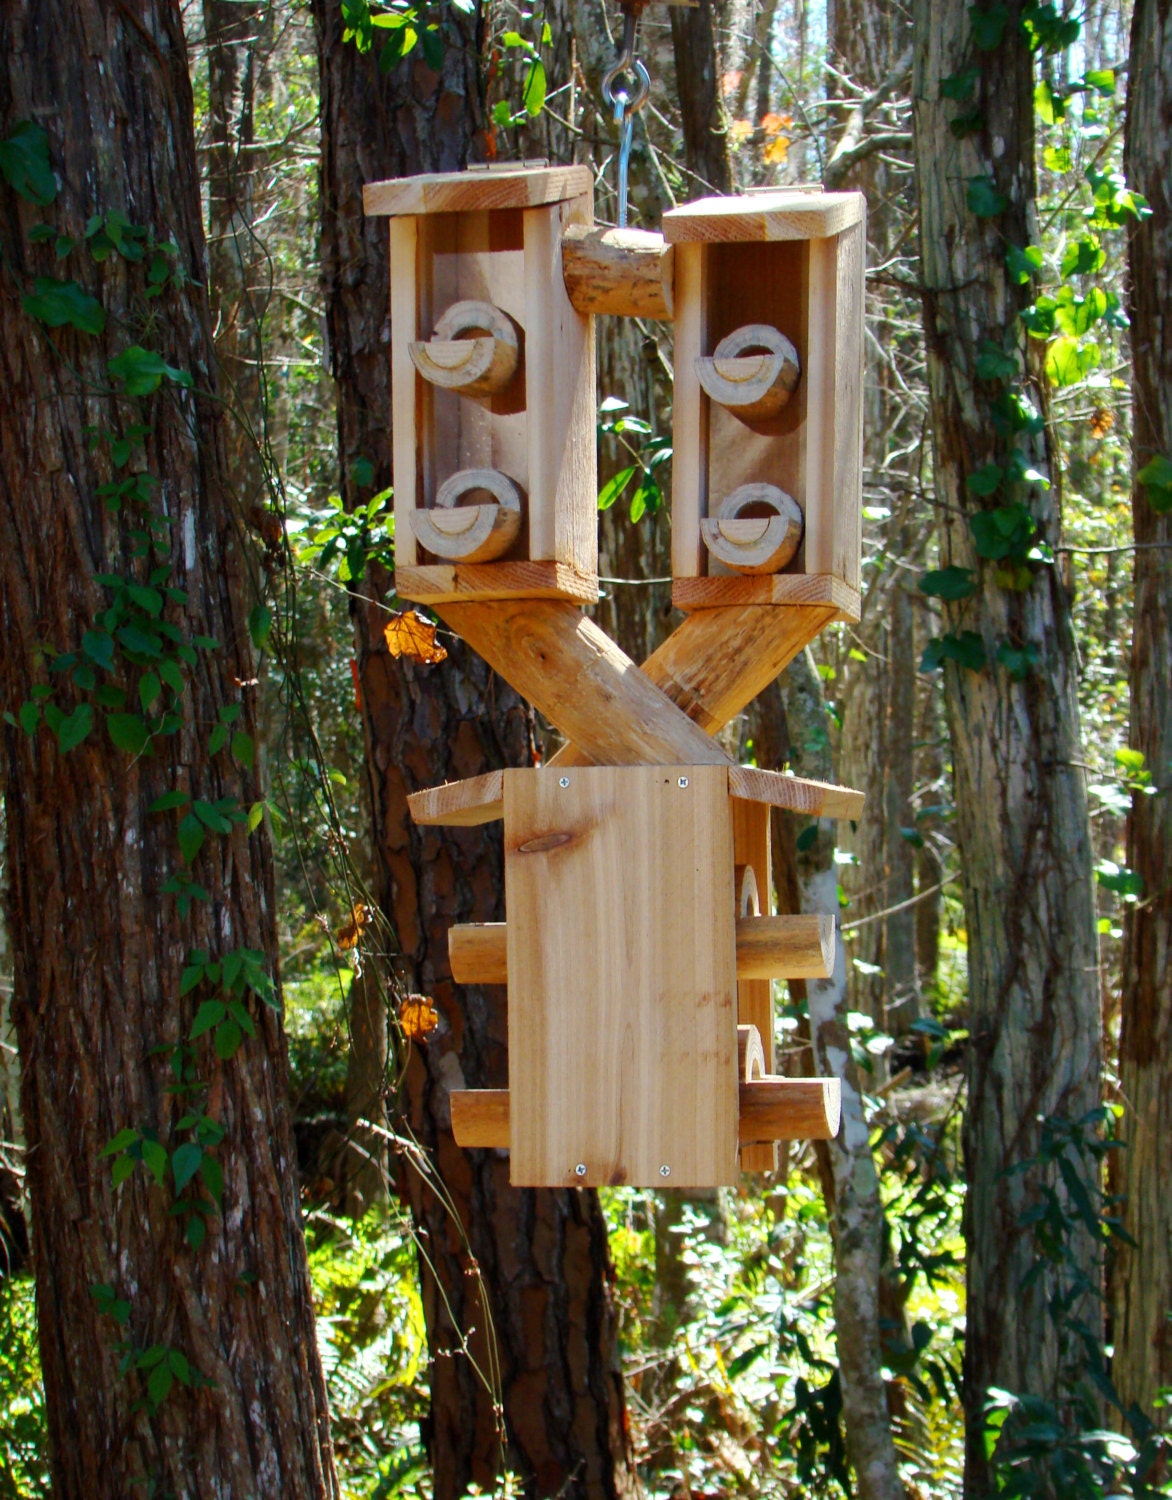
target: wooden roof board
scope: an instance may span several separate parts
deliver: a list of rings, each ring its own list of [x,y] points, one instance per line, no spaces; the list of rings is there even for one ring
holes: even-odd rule
[[[552,167],[527,167],[519,163],[515,168],[471,169],[460,172],[431,174],[367,183],[363,190],[364,211],[370,216],[399,216],[500,209],[532,208],[593,194],[593,174],[586,166]]]
[[[857,192],[810,192],[780,188],[773,192],[756,192],[738,196],[708,197],[666,212],[663,217],[663,233],[668,243],[808,240],[836,236],[864,219],[865,197]]]

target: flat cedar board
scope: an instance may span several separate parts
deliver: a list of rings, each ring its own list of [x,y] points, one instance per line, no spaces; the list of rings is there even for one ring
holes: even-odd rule
[[[667,243],[691,242],[804,240],[834,236],[860,222],[864,209],[864,195],[854,192],[809,192],[780,189],[774,193],[755,193],[738,196],[704,198],[664,213],[662,227]]]
[[[426,174],[365,184],[363,191],[363,209],[368,216],[399,216],[534,207],[593,194],[593,176],[588,167],[526,167],[520,164],[514,169],[472,169],[456,173]]]
[[[732,822],[726,766],[639,767],[505,772],[505,836],[509,1074],[512,1105],[511,1180],[516,1186],[626,1184],[665,1187],[729,1184],[737,1179],[738,1100]]]

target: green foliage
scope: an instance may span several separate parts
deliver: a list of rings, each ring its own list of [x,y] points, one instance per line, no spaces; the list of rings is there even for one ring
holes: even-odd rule
[[[104,329],[106,318],[104,309],[97,299],[84,292],[76,281],[63,282],[54,278],[40,277],[35,280],[33,293],[22,296],[21,303],[23,310],[53,329],[68,325],[88,334],[98,334]]]
[[[987,655],[984,643],[980,635],[971,631],[965,631],[958,634],[948,634],[928,641],[923,652],[919,669],[922,673],[937,671],[946,661],[953,661],[958,665],[972,671],[982,671],[987,664]]]
[[[30,121],[23,121],[17,124],[10,136],[0,142],[0,172],[8,183],[20,196],[37,205],[46,206],[56,200],[57,184],[50,162],[48,136],[40,125]]]
[[[629,403],[612,395],[600,402],[598,430],[600,435],[614,437],[634,462],[619,469],[603,486],[598,495],[599,511],[609,509],[627,490],[632,480],[636,481],[630,498],[629,515],[631,522],[637,524],[646,515],[654,517],[662,507],[663,497],[657,474],[660,466],[672,458],[671,439],[655,435],[650,423],[629,413]],[[631,442],[632,437],[643,442]]]
[[[295,549],[298,564],[314,566],[324,574],[335,567],[339,581],[349,583],[360,581],[372,562],[392,572],[394,565],[394,517],[390,505],[394,491],[386,489],[373,496],[367,503],[347,513],[340,495],[330,495],[325,509],[314,514],[305,530],[305,540]],[[272,628],[272,613],[261,605],[249,619],[255,645],[262,646]]]
[[[971,569],[950,565],[942,569],[926,573],[919,583],[919,590],[926,595],[939,598],[951,602],[956,602],[969,597],[976,591]]]
[[[47,1452],[47,1435],[36,1328],[34,1285],[31,1273],[0,1277],[0,1466],[0,1495],[6,1500],[37,1500],[50,1492]]]
[[[133,345],[108,362],[109,373],[120,383],[127,396],[145,397],[154,393],[165,379],[179,386],[190,388],[193,383],[190,373],[171,366],[161,356],[138,345]]]
[[[1163,514],[1172,511],[1172,460],[1159,454],[1138,470],[1136,477],[1138,482],[1144,488],[1148,502],[1154,512]]]

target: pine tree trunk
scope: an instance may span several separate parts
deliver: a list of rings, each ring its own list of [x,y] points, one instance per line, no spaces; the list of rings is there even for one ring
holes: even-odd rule
[[[989,664],[979,671],[948,662],[945,677],[969,951],[969,1090],[964,1135],[968,1182],[965,1216],[968,1286],[965,1368],[967,1421],[966,1495],[983,1497],[995,1489],[985,1451],[982,1410],[990,1386],[1055,1400],[1063,1383],[1057,1331],[1047,1306],[1048,1278],[1024,1284],[1034,1259],[1031,1232],[1019,1219],[1038,1199],[1035,1173],[1005,1174],[1036,1155],[1044,1115],[1079,1119],[1099,1101],[1100,1042],[1097,939],[1069,597],[1055,568],[1037,564],[1018,590],[999,586],[999,565],[979,558],[967,521],[984,505],[1024,503],[1051,547],[1061,539],[1055,491],[1007,479],[995,500],[981,502],[967,486],[968,477],[990,463],[1006,469],[1014,452],[1043,470],[1049,461],[1041,436],[1007,436],[1006,406],[993,419],[1001,385],[978,375],[978,357],[990,347],[1015,349],[1025,368],[1025,395],[1045,410],[1037,357],[1015,320],[1031,289],[1012,286],[1005,268],[1006,246],[1031,243],[1034,211],[1033,65],[1016,4],[1010,5],[1002,39],[992,51],[973,52],[967,0],[917,1],[915,115],[930,403],[944,563],[972,569],[974,596],[945,610],[947,629],[978,635]],[[980,70],[972,103],[980,112],[981,127],[960,138],[948,128],[959,107],[941,97],[941,83],[975,58]],[[1099,1273],[1090,1236],[1074,1236],[1069,1253],[1093,1286]],[[1003,648],[1029,654],[1017,681],[997,657]],[[1089,1305],[1075,1309],[1093,1326],[1097,1312]]]
[[[596,1192],[513,1190],[503,1154],[460,1151],[450,1133],[449,1090],[506,1084],[506,1014],[503,991],[454,986],[446,952],[450,923],[503,919],[503,863],[499,829],[417,829],[406,810],[406,795],[420,787],[533,760],[532,721],[526,705],[462,643],[448,638],[449,660],[434,668],[392,660],[381,636],[391,581],[376,569],[355,601],[355,625],[381,906],[399,942],[401,981],[435,998],[441,1028],[409,1061],[406,1121],[422,1143],[456,1217],[410,1165],[403,1172],[422,1245],[420,1264],[430,1352],[432,1405],[426,1432],[437,1500],[455,1500],[472,1483],[491,1487],[504,1462],[521,1475],[527,1494],[607,1497],[631,1493],[636,1482],[627,1447],[605,1224]],[[369,498],[371,487],[359,487],[352,465],[362,456],[374,467],[373,490],[391,483],[386,225],[361,217],[362,182],[427,170],[456,170],[476,154],[480,103],[477,18],[449,17],[445,66],[438,76],[413,61],[386,76],[341,39],[341,19],[332,0],[314,0],[322,74],[324,266],[332,359],[339,392],[339,437],[344,493],[350,505]],[[476,1365],[460,1351],[467,1335]]]
[[[1120,1190],[1125,1193],[1124,1224],[1138,1248],[1121,1250],[1114,1287],[1116,1309],[1114,1379],[1125,1405],[1136,1402],[1150,1414],[1158,1388],[1172,1385],[1172,1200],[1168,1192],[1168,1154],[1172,1131],[1172,743],[1172,512],[1153,508],[1153,492],[1137,481],[1133,493],[1135,556],[1134,638],[1131,675],[1132,747],[1142,752],[1157,796],[1135,796],[1128,826],[1128,865],[1143,877],[1142,901],[1126,917],[1120,1053],[1121,1093],[1128,1110],[1122,1132],[1129,1146],[1119,1157]],[[1130,232],[1130,275],[1135,467],[1139,471],[1159,456],[1172,461],[1172,9],[1164,0],[1137,0],[1133,20],[1127,118],[1126,173],[1129,185],[1147,197],[1153,213]]]
[[[43,123],[60,190],[51,207],[35,208],[1,184],[0,362],[0,697],[15,710],[47,679],[43,651],[73,651],[112,596],[98,577],[114,573],[143,585],[150,565],[133,547],[134,507],[110,515],[97,487],[142,467],[160,481],[148,508],[171,518],[153,560],[170,563],[169,585],[187,590],[163,615],[185,637],[204,633],[222,643],[186,668],[179,731],[133,759],[110,741],[97,707],[90,735],[66,754],[43,725],[34,736],[3,728],[3,787],[11,852],[6,912],[11,936],[41,1350],[54,1494],[65,1500],[122,1500],[142,1493],[316,1500],[337,1495],[299,1209],[283,1030],[276,1010],[251,1004],[256,1034],[220,1063],[209,1035],[191,1045],[195,1092],[175,1092],[170,1056],[187,1041],[205,984],[180,997],[180,977],[192,949],[217,958],[243,946],[262,952],[274,972],[277,952],[270,848],[263,828],[208,837],[190,872],[207,894],[185,910],[164,884],[183,872],[174,813],[150,814],[152,800],[172,789],[251,804],[262,794],[256,776],[207,744],[220,710],[244,702],[237,728],[253,727],[245,570],[228,504],[206,287],[207,273],[185,42],[175,0],[80,1],[64,6],[26,0],[0,9],[0,138],[28,119]],[[168,1152],[190,1139],[179,1117],[203,1109],[226,1133],[211,1155],[223,1168],[222,1212],[209,1213],[203,1246],[187,1248],[170,1169],[160,1187],[141,1165],[116,1189],[103,1149],[121,1130],[153,1131]],[[81,243],[87,220],[111,210],[173,242],[188,283],[144,299],[146,265],[111,256],[98,266],[83,246],[59,261],[51,244],[29,242],[33,226],[49,222]],[[45,331],[20,305],[36,277],[74,278],[106,307],[104,332]],[[195,380],[144,402],[112,394],[107,362],[139,341]],[[145,1369],[121,1370],[120,1339],[141,1352],[159,1345],[188,1361],[206,1385],[175,1384],[155,1408]],[[150,426],[127,470],[112,470],[105,443],[86,441],[92,425],[119,433],[146,413]],[[93,697],[62,674],[53,679],[65,712]],[[143,673],[119,656],[111,676],[136,694]],[[95,1285],[126,1301],[121,1320],[105,1311]]]

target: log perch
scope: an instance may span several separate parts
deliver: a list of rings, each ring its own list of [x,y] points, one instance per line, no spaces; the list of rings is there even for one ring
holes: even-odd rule
[[[833,916],[820,915],[743,916],[736,921],[736,971],[738,979],[825,978],[832,974],[835,954],[835,924]],[[454,924],[449,930],[449,956],[453,978],[457,983],[474,985],[507,984],[507,923],[491,924]]]
[[[562,245],[563,277],[571,303],[582,314],[610,314],[670,321],[674,319],[674,250],[659,233],[625,228],[599,229],[582,225],[568,226]]]
[[[768,1077],[740,1083],[738,1137],[742,1145],[777,1140],[830,1140],[837,1135],[840,1119],[840,1085],[838,1079],[796,1079]],[[453,1136],[462,1149],[510,1149],[510,1090],[455,1090],[449,1095]]]

